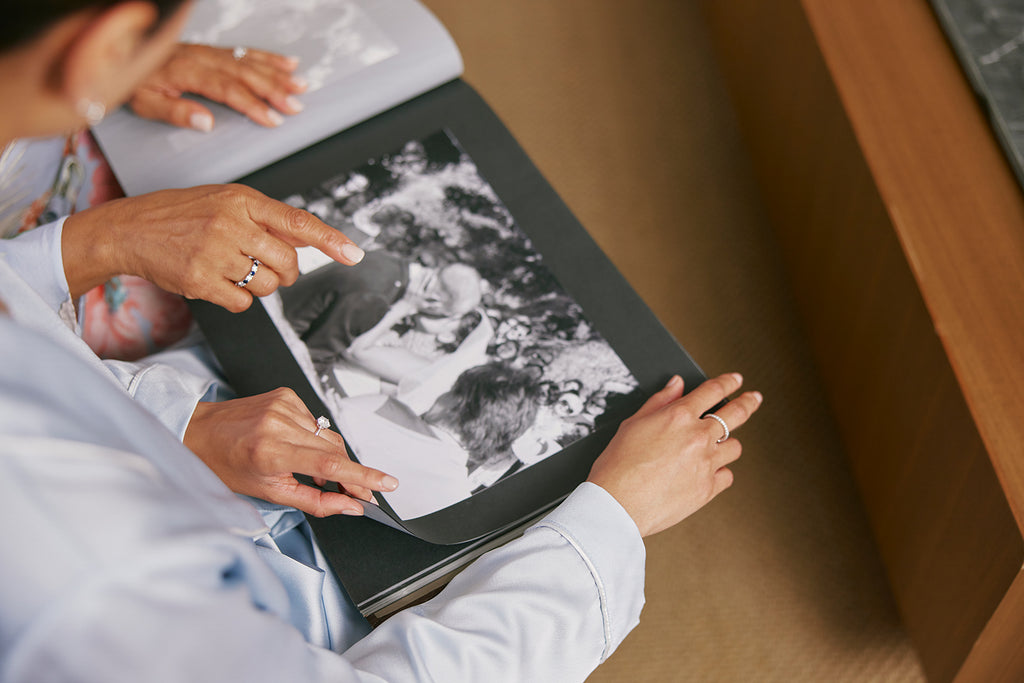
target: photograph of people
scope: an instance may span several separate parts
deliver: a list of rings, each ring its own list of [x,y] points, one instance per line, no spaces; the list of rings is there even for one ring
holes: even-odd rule
[[[584,316],[582,309],[565,291],[469,157],[449,132],[440,131],[284,201],[308,210],[346,234],[367,252],[355,268],[307,256],[303,273],[292,286],[279,289],[281,313],[301,363],[303,359],[354,456],[364,464],[394,473],[404,484],[402,492],[384,498],[406,520],[442,509],[562,450],[565,446],[592,433],[609,407],[636,389],[636,382],[618,356]]]

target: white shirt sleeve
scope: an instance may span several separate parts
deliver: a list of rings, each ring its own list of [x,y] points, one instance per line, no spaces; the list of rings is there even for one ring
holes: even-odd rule
[[[90,445],[52,442],[21,442],[23,452],[0,457],[0,509],[23,516],[8,539],[0,585],[0,680],[14,682],[61,681],[319,681],[583,681],[637,622],[642,603],[643,546],[635,527],[618,504],[597,486],[583,485],[558,509],[519,539],[484,556],[460,575],[442,594],[425,604],[396,615],[342,655],[309,645],[287,620],[286,593],[247,540],[203,521],[200,510],[166,483],[141,457]],[[47,489],[25,485],[57,466],[65,476],[46,475]]]
[[[609,656],[638,622],[643,603],[645,548],[634,522],[617,502],[600,487],[585,482],[554,511],[519,539],[483,556],[459,575],[437,598],[393,616],[344,654],[358,669],[375,673],[383,680],[492,681],[582,681],[601,662]]]
[[[217,392],[217,382],[208,369],[201,367],[186,369],[181,366],[189,364],[186,351],[173,354],[164,354],[149,357],[138,362],[104,360],[103,364],[125,388],[135,401],[155,416],[180,440],[184,439],[185,432],[199,400],[211,400]]]
[[[36,228],[9,239],[0,239],[0,256],[4,257],[7,263],[77,335],[82,334],[64,272],[61,242],[63,225],[67,216],[53,222]]]
[[[154,355],[135,362],[104,360],[104,364],[134,399],[153,414],[181,439],[198,402],[211,399],[222,388],[215,374],[199,360],[195,350],[184,349]],[[0,240],[0,256],[39,296],[45,305],[58,314],[67,327],[77,335],[81,336],[81,329],[64,271],[61,238],[65,217],[12,238]]]

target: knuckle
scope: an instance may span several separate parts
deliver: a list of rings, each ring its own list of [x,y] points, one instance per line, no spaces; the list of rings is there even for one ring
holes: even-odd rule
[[[180,281],[183,288],[188,292],[196,292],[200,291],[205,280],[195,264],[195,259],[189,259],[189,263],[180,274]]]
[[[290,423],[286,410],[282,410],[280,401],[273,400],[261,409],[257,418],[255,431],[265,438],[279,442],[282,434],[287,434]]]
[[[251,295],[244,293],[239,293],[239,295],[233,297],[222,305],[228,310],[233,313],[240,313],[248,309],[252,302],[252,298]]]
[[[293,232],[300,234],[311,230],[313,226],[313,219],[312,215],[305,211],[296,207],[289,207],[286,212],[284,218],[286,227]]]
[[[243,204],[249,200],[253,192],[251,188],[236,183],[223,185],[219,190],[228,206]]]
[[[318,497],[315,502],[307,512],[313,516],[319,518],[324,518],[328,516],[328,511],[326,510],[322,500]]]
[[[680,427],[689,425],[700,418],[699,413],[691,406],[687,403],[683,402],[677,402],[668,406],[668,412],[673,426]]]
[[[319,457],[318,468],[318,472],[323,476],[333,481],[337,481],[339,477],[343,474],[344,470],[343,464],[339,458],[328,455],[323,455]]]
[[[224,94],[229,101],[243,101],[251,97],[251,90],[237,80],[232,80],[224,85]]]
[[[289,387],[279,387],[269,392],[274,401],[290,405],[299,401],[298,397],[294,390]]]

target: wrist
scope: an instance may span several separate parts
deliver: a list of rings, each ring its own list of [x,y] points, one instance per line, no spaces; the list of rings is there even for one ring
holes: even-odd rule
[[[102,219],[102,211],[98,209],[88,209],[68,217],[64,224],[61,236],[62,263],[70,294],[74,301],[93,288],[120,274],[126,273],[127,269],[118,262],[117,240],[104,232],[110,225]]]

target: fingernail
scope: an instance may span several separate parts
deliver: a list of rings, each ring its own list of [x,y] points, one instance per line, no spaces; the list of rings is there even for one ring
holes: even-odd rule
[[[347,242],[341,246],[341,252],[347,259],[353,263],[358,263],[365,257],[365,252],[355,244],[350,242]]]
[[[681,377],[675,374],[669,381],[666,388],[674,388],[678,386],[682,381]]]
[[[294,96],[287,96],[284,102],[286,106],[291,112],[296,113],[301,112],[304,108],[303,103]]]
[[[267,117],[270,122],[273,126],[280,126],[284,122],[284,118],[281,114],[274,110],[267,110]]]
[[[731,373],[732,378],[738,383],[742,384],[743,380],[743,378],[741,374],[737,373]]]
[[[370,502],[379,507],[379,503],[375,496],[371,494],[369,503]]]
[[[285,59],[287,60],[288,64],[291,68],[296,68],[300,62],[300,58],[296,56],[287,56]]]
[[[763,401],[763,397],[761,393],[757,391],[753,391],[755,392],[752,392],[754,397],[758,404],[761,404]]]
[[[308,81],[304,77],[300,76],[292,76],[291,81],[295,87],[305,90],[308,88]]]
[[[214,122],[213,118],[210,114],[197,112],[192,114],[189,119],[189,124],[192,129],[203,132],[210,132],[213,128]]]
[[[394,491],[398,487],[399,483],[397,479],[389,475],[385,475],[381,480],[380,486],[380,490],[385,491]]]
[[[347,508],[341,511],[343,515],[354,516],[363,516],[363,511],[361,508],[357,509]]]

